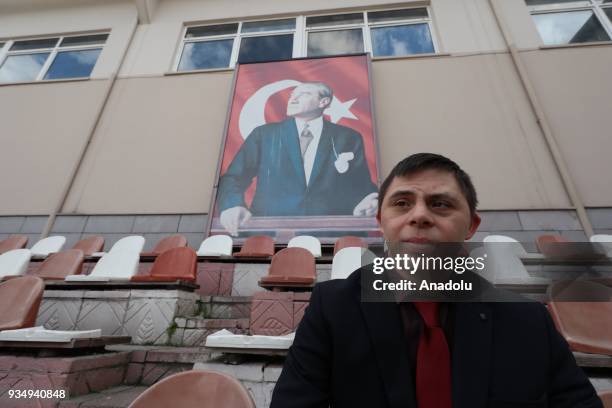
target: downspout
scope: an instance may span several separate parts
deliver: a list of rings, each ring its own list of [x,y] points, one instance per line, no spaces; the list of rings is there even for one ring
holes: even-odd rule
[[[128,42],[123,50],[118,66],[117,70],[113,71],[109,77],[108,84],[105,90],[102,102],[98,109],[94,120],[88,134],[88,137],[81,150],[77,161],[73,167],[68,180],[62,191],[59,201],[53,211],[49,216],[46,224],[41,234],[40,239],[44,238],[48,236],[58,214],[61,210],[65,203],[82,165],[85,157],[92,142],[102,116],[109,100],[110,95],[116,82],[117,74],[121,69],[128,51],[132,43],[138,24],[138,16],[132,28]]]
[[[498,26],[504,38],[505,44],[509,49],[512,61],[519,76],[522,85],[527,95],[538,124],[542,132],[566,191],[575,210],[585,233],[589,237],[594,234],[593,228],[583,203],[572,180],[568,167],[563,157],[557,141],[546,118],[540,102],[523,62],[519,54],[512,38],[501,17],[495,0],[489,0],[489,3],[495,17]]]

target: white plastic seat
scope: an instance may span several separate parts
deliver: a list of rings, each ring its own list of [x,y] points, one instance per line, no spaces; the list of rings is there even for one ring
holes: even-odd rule
[[[5,254],[0,255],[0,279],[6,276],[21,276],[26,272],[31,258],[31,251],[27,249],[16,249],[3,253]]]
[[[233,241],[231,237],[227,235],[212,235],[204,240],[201,244],[197,252],[197,256],[231,256],[232,254]]]
[[[607,256],[612,258],[612,235],[606,234],[598,234],[590,237],[590,242],[594,243],[598,243],[601,244],[607,255]]]
[[[73,331],[51,330],[45,329],[44,326],[35,326],[37,327],[32,327],[20,329],[0,331],[0,341],[42,342],[68,342],[74,339],[91,338],[101,338],[101,329],[88,330],[82,331]]]
[[[321,243],[316,237],[303,235],[305,236],[297,236],[291,239],[288,243],[287,247],[298,247],[306,249],[311,252],[314,257],[321,257]]]
[[[66,238],[63,236],[50,236],[52,237],[43,238],[33,245],[30,249],[33,257],[46,257],[51,253],[60,252],[66,242]]]
[[[140,254],[144,247],[145,243],[145,239],[143,236],[135,235],[124,237],[115,242],[115,243],[108,252],[96,252],[91,255],[100,257],[108,253],[116,251],[123,251],[132,252]]]
[[[66,277],[65,281],[89,282],[102,281],[100,282],[111,281],[129,281],[138,271],[140,257],[139,252],[134,252],[127,250],[110,250],[112,251],[104,255],[96,264],[90,275],[71,275]]]
[[[482,256],[487,255],[485,263],[486,269],[483,277],[496,284],[544,284],[551,283],[549,279],[534,277],[529,274],[521,258],[529,258],[530,254],[525,250],[521,243],[514,238],[502,235],[488,235],[483,239],[484,249]],[[537,257],[542,257],[538,253]]]
[[[263,349],[286,350],[291,346],[294,340],[295,332],[282,336],[248,335],[242,335],[234,334],[225,329],[223,329],[210,335],[206,339],[205,347],[209,347],[247,349]]]
[[[373,262],[375,255],[373,252],[365,248],[359,247],[347,247],[338,251],[334,256],[332,262],[331,279],[345,279],[356,270],[363,266]]]

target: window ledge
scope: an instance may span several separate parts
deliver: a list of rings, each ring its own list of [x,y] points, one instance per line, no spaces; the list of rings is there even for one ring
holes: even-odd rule
[[[221,68],[203,69],[184,71],[169,71],[164,73],[163,75],[165,76],[186,75],[202,73],[223,72],[233,72],[235,68],[231,68],[227,67],[229,68]]]
[[[416,59],[429,58],[446,57],[452,55],[449,53],[427,53],[425,54],[416,54],[397,56],[372,57],[372,61],[397,60],[400,59]]]
[[[601,46],[607,46],[612,45],[612,41],[598,41],[596,42],[591,42],[579,43],[567,44],[545,45],[541,45],[538,49],[545,50],[553,49],[574,48],[586,47]]]
[[[88,81],[92,78],[88,77],[86,78],[77,78],[55,79],[50,80],[28,81],[4,82],[0,82],[0,87],[5,86],[23,85],[40,84],[66,83],[67,82],[79,82]]]

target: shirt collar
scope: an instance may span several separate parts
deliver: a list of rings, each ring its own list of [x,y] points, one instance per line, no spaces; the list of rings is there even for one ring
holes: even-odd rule
[[[324,117],[320,116],[316,118],[309,121],[304,120],[296,117],[295,121],[297,129],[299,136],[301,133],[307,123],[310,130],[313,135],[317,135],[321,134],[322,129],[323,125],[323,118]]]

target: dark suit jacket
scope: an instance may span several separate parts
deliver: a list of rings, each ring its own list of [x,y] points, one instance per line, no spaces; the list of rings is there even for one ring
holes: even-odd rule
[[[412,383],[409,357],[397,303],[366,303],[360,301],[360,270],[347,279],[330,281],[316,285],[273,394],[271,408],[380,407],[404,408],[417,407]],[[543,305],[530,303],[455,303],[455,320],[452,351],[452,396],[454,408],[516,407],[603,407],[582,369],[578,368],[565,340],[559,335]]]
[[[377,191],[376,186],[372,183],[364,152],[363,142],[359,133],[347,127],[324,120],[321,137],[318,146],[309,184],[306,186],[305,176],[297,131],[294,119],[289,119],[282,122],[266,124],[254,129],[245,141],[220,181],[219,199],[221,211],[236,206],[245,206],[244,193],[254,177],[257,177],[256,190],[250,211],[257,216],[342,215],[350,215],[357,204],[368,194]],[[338,153],[354,152],[354,159],[349,162],[349,169],[344,173],[339,173],[334,165],[336,158],[334,154],[333,145]]]

